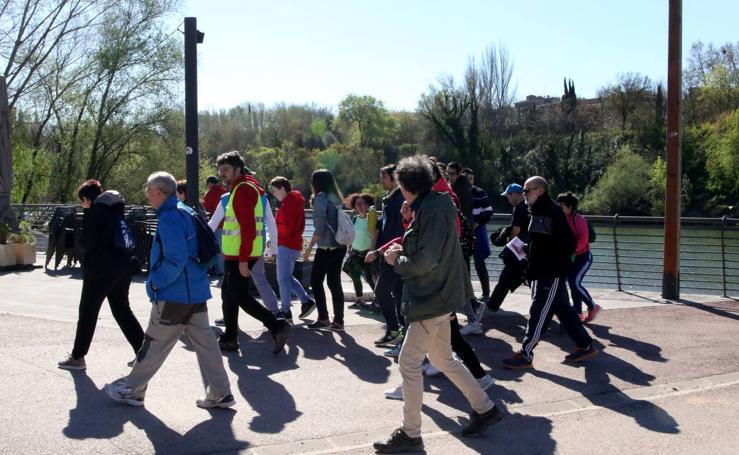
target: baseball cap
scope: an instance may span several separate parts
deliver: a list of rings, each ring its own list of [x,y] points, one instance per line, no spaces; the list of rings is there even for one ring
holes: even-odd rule
[[[516,183],[512,183],[508,185],[503,193],[501,193],[501,196],[505,196],[510,193],[523,193],[523,189],[522,186]]]

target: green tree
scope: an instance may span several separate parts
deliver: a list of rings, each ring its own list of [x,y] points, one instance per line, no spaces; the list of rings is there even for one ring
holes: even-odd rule
[[[339,104],[339,113],[336,120],[336,125],[345,136],[351,138],[362,147],[381,147],[387,144],[392,137],[396,126],[394,120],[389,114],[381,101],[371,96],[361,96],[352,94],[345,97]]]
[[[629,148],[624,146],[619,152],[616,158],[592,190],[586,195],[581,208],[588,213],[610,215],[614,214],[629,215],[646,215],[650,213],[652,203],[649,196],[650,184],[650,166],[644,159]]]
[[[725,116],[714,124],[711,128],[712,132],[707,141],[707,161],[706,166],[708,175],[709,187],[715,194],[718,201],[734,205],[739,201],[739,109]]]

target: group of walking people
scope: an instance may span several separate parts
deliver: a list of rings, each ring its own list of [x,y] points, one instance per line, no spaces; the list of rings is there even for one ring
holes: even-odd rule
[[[599,352],[582,324],[593,320],[600,310],[581,282],[592,262],[588,222],[577,211],[577,196],[566,192],[553,201],[545,178],[532,176],[522,185],[511,183],[503,193],[513,207],[511,224],[488,238],[487,226],[494,212],[487,192],[475,186],[473,171],[453,162],[445,165],[433,157],[413,156],[379,169],[379,180],[385,194],[379,219],[374,196],[360,192],[344,198],[330,170],[314,170],[310,180],[314,232],[304,247],[305,199],[284,176],[273,177],[267,189],[280,205],[274,216],[266,192],[236,151],[221,154],[216,161],[219,178],[209,176],[201,210],[194,210],[183,202],[186,187],[167,172],[156,172],[147,178],[146,197],[159,219],[150,254],[146,289],[153,308],[145,331],[130,310],[127,291],[138,264],[123,240],[132,234],[125,221],[123,196],[114,191],[104,191],[98,181],[86,180],[77,191],[85,213],[83,226],[84,274],[76,336],[72,353],[58,365],[65,369],[83,369],[102,303],[107,296],[113,314],[135,354],[130,374],[104,386],[111,399],[135,406],[143,406],[147,385],[183,334],[197,353],[207,394],[195,403],[201,407],[229,407],[235,404],[220,352],[238,351],[239,308],[262,323],[274,339],[273,354],[282,352],[293,328],[292,298],[300,300],[299,320],[318,312],[307,329],[344,331],[344,294],[341,282],[342,269],[351,277],[355,293],[354,309],[380,311],[385,321],[385,332],[374,342],[388,357],[397,357],[403,383],[385,392],[387,398],[403,399],[403,424],[387,440],[374,444],[379,453],[421,449],[422,375],[442,372],[462,391],[474,411],[462,434],[473,437],[503,417],[485,391],[494,383],[463,336],[484,333],[480,321],[486,309],[497,312],[507,294],[527,282],[532,295],[529,321],[521,347],[501,362],[506,369],[533,368],[533,351],[555,314],[577,348],[564,359],[574,363],[587,360]],[[223,333],[216,339],[210,326],[206,302],[212,297],[209,274],[222,276],[221,302]],[[201,263],[204,236],[202,212],[209,214],[208,224],[223,253],[214,262]],[[500,247],[504,267],[492,293],[485,261],[491,254],[490,242]],[[300,258],[311,260],[311,297],[293,273]],[[276,255],[279,300],[266,278],[265,259]],[[341,218],[345,206],[353,210],[350,242],[338,234],[347,228]],[[472,294],[471,261],[481,282],[482,298]],[[363,279],[374,292],[374,298],[365,300]],[[467,326],[461,327],[456,315],[461,311],[467,316]],[[253,281],[263,304],[249,293]],[[565,282],[569,282],[574,306],[569,303]],[[324,284],[331,295],[331,316]],[[582,314],[581,303],[587,304],[588,314]]]

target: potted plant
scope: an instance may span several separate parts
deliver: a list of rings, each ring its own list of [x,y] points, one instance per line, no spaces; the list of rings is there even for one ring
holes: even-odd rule
[[[15,263],[18,265],[33,265],[36,260],[36,255],[35,244],[36,240],[31,230],[30,224],[23,220],[20,224],[20,232],[12,234],[9,237],[10,242],[14,248]]]
[[[0,267],[12,266],[16,264],[15,251],[14,246],[8,244],[10,229],[9,225],[5,223],[0,223]]]

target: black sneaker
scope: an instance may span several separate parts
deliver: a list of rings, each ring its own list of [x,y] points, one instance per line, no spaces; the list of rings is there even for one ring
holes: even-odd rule
[[[533,368],[533,364],[531,359],[526,358],[521,352],[514,352],[511,357],[503,360],[502,363],[504,368],[511,369],[526,369]]]
[[[344,324],[343,322],[338,322],[334,321],[327,329],[332,331],[339,332],[343,332],[345,331]]]
[[[379,347],[389,347],[389,345],[394,346],[402,335],[402,333],[399,329],[394,331],[390,331],[386,332],[384,336],[374,342],[375,345]]]
[[[462,429],[462,435],[468,437],[478,437],[485,428],[498,422],[504,417],[496,405],[490,410],[483,414],[478,414],[477,412],[473,412],[470,416],[470,422]]]
[[[285,320],[286,318],[286,314],[281,311],[280,311],[275,314],[275,318],[281,320]]]
[[[359,309],[361,310],[365,304],[365,301],[361,298],[357,298],[355,302],[347,307],[350,309]]]
[[[409,437],[402,428],[398,428],[393,432],[388,440],[384,442],[375,442],[373,445],[374,449],[379,453],[395,453],[415,451],[424,451],[424,445],[421,437],[415,438]]]
[[[285,345],[290,333],[291,327],[286,321],[282,320],[283,324],[280,328],[274,331],[273,336],[274,341],[275,345],[274,344],[273,354],[275,355],[282,351]]]
[[[582,349],[578,348],[574,353],[568,354],[565,358],[565,362],[572,363],[577,363],[591,358],[595,356],[599,352],[597,348],[594,347],[592,343],[587,349]]]
[[[501,304],[502,306],[502,301],[500,302],[493,302],[491,298],[485,300],[487,309],[492,312],[495,312],[499,311]]]
[[[365,302],[361,307],[362,310],[369,311],[375,313],[380,313],[381,311],[379,305],[374,301],[372,302]]]
[[[237,340],[227,340],[223,334],[219,336],[218,342],[220,350],[223,352],[233,352],[238,351],[239,345]]]
[[[65,360],[58,362],[58,368],[68,370],[86,370],[86,363],[84,357],[78,358],[80,359],[76,359],[70,354]]]
[[[285,319],[290,323],[292,324],[293,320],[293,315],[290,309],[285,312],[282,313],[285,315]]]
[[[196,400],[197,407],[205,409],[216,408],[228,408],[232,407],[236,404],[234,398],[232,394],[228,394],[222,397],[209,399],[209,398]]]
[[[299,319],[303,319],[310,315],[316,308],[316,302],[311,299],[309,299],[309,301],[305,303],[301,304],[301,311],[299,315]]]
[[[316,330],[321,329],[328,328],[331,324],[329,320],[319,320],[321,319],[317,320],[313,323],[308,325],[308,328],[311,329]]]

